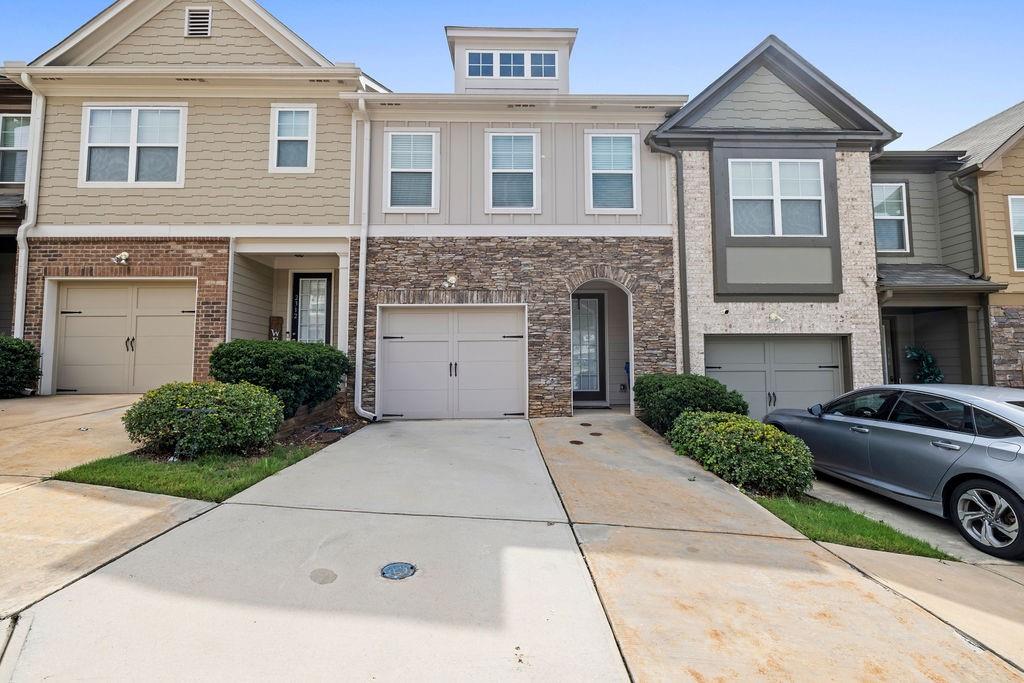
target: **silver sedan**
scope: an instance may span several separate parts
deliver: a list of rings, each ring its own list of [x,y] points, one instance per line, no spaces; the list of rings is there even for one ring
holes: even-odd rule
[[[766,416],[764,421],[804,440],[815,457],[815,469],[950,520],[973,546],[988,554],[1007,559],[1024,559],[1024,535],[1019,531],[1024,512],[1024,390],[982,386],[930,385],[888,385],[865,388],[840,396],[826,405],[818,404],[805,410],[779,409]]]

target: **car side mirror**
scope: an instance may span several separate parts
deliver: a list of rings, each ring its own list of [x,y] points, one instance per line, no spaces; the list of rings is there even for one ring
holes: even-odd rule
[[[808,408],[808,412],[815,417],[821,417],[824,413],[824,406],[820,403],[812,406]]]

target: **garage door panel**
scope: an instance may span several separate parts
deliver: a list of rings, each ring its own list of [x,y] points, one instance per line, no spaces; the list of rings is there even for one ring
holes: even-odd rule
[[[170,310],[179,313],[183,310],[191,310],[195,308],[195,292],[193,288],[165,286],[141,286],[137,288],[136,307],[141,310],[152,311]]]
[[[62,310],[81,310],[83,314],[94,315],[101,315],[105,313],[125,314],[131,309],[131,287],[96,287],[69,285],[64,285]]]
[[[705,352],[705,364],[711,366],[724,366],[737,364],[744,365],[763,365],[767,363],[767,346],[763,340],[757,339],[739,338],[735,339],[717,339],[707,345]]]
[[[504,390],[460,390],[458,408],[456,417],[463,418],[490,418],[516,416],[525,414],[521,392],[519,388]]]
[[[491,310],[474,308],[457,312],[456,320],[456,334],[461,335],[480,335],[499,338],[504,335],[519,335],[523,333],[522,309],[510,308],[500,308]]]
[[[446,386],[443,390],[391,390],[384,396],[382,413],[384,417],[401,417],[407,419],[434,419],[447,416],[450,412],[448,390]]]
[[[519,389],[522,385],[522,364],[514,362],[459,363],[458,386],[460,393],[467,390],[485,390],[489,388],[497,391],[507,389]]]
[[[838,370],[824,369],[815,370],[811,369],[803,371],[787,370],[776,371],[775,378],[776,408],[805,408],[818,403],[824,403],[829,401],[841,392],[841,378]]]
[[[440,363],[399,363],[389,364],[383,374],[381,380],[382,388],[387,391],[418,390],[446,390],[450,381],[449,372],[449,362]]]
[[[492,362],[504,362],[521,357],[523,350],[523,344],[521,340],[475,340],[458,342],[458,350],[457,359],[461,364]]]
[[[423,335],[447,340],[450,330],[450,320],[448,311],[434,311],[426,309],[407,309],[400,313],[392,312],[386,313],[383,331],[384,336],[408,336]]]
[[[839,362],[836,348],[837,344],[832,339],[789,339],[782,343],[772,344],[773,356],[772,360],[775,365],[797,365],[804,366],[811,364],[833,365]]]
[[[749,415],[758,418],[765,413],[767,408],[768,374],[766,370],[708,370],[707,375],[721,382],[731,389],[735,390],[742,394],[749,407]]]
[[[74,391],[78,393],[121,393],[125,391],[126,376],[126,366],[122,363],[115,364],[96,364],[88,365],[68,364],[62,365],[57,374],[57,382],[56,386],[58,391]],[[88,388],[86,392],[82,387]]]
[[[449,362],[449,347],[447,339],[442,341],[384,341],[384,352],[385,360],[389,363],[435,362],[442,362],[446,364]]]

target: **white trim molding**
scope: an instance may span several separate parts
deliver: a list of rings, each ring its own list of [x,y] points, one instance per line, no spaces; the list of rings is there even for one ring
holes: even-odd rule
[[[520,128],[498,129],[487,128],[485,132],[485,214],[539,214],[543,211],[541,205],[540,162],[540,129],[534,128]],[[493,202],[493,176],[495,172],[506,173],[532,174],[532,181],[533,205],[529,207],[494,207]],[[512,168],[504,169],[494,169],[493,164],[493,138],[502,136],[519,137],[529,136],[532,140],[532,165],[529,170]]]
[[[292,174],[310,174],[315,172],[317,117],[317,107],[316,103],[298,104],[285,104],[273,103],[271,107],[271,117],[269,167],[269,173]],[[288,167],[279,166],[279,143],[283,141],[305,141],[307,145],[306,163],[304,166]],[[308,114],[306,135],[280,135],[280,115],[285,112],[295,113],[302,112]]]
[[[81,128],[78,188],[183,188],[185,183],[185,153],[188,111],[188,105],[182,103],[168,104],[152,103],[140,104],[120,103],[116,104],[86,103],[83,107]],[[123,181],[88,181],[89,150],[94,147],[113,147],[128,149],[127,179]],[[172,181],[138,181],[138,151],[147,147],[164,148],[175,147],[177,151],[176,162],[176,178]],[[139,114],[144,111],[173,111],[178,113],[178,126],[177,139],[174,144],[167,142],[139,143]],[[91,116],[98,111],[120,111],[129,113],[128,141],[106,141],[94,142],[90,140]]]
[[[382,164],[384,172],[382,198],[382,209],[384,213],[418,214],[439,213],[439,159],[440,133],[437,128],[413,128],[385,128],[384,133],[384,159]],[[429,206],[408,206],[404,205],[394,206],[391,202],[391,182],[393,173],[427,173],[431,173],[431,201]],[[431,168],[411,166],[407,168],[392,168],[392,145],[394,137],[403,135],[412,136],[431,136]],[[369,150],[363,150],[362,154],[367,154]]]
[[[586,213],[596,215],[637,215],[642,213],[640,171],[640,130],[609,129],[605,130],[584,130],[587,181],[585,193],[586,197]],[[632,143],[632,165],[629,170],[611,169],[598,171],[601,173],[631,175],[632,179],[632,207],[594,208],[593,179],[594,175],[593,162],[593,141],[595,137],[630,138]]]

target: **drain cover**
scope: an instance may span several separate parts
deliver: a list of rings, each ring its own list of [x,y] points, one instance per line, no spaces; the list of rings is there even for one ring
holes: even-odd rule
[[[408,578],[415,574],[416,570],[415,565],[404,562],[389,563],[381,569],[381,576],[386,579],[393,580],[400,580]]]
[[[582,422],[581,421],[580,426],[588,427],[592,426],[592,424],[588,422]]]
[[[583,445],[584,442],[579,440],[570,440],[570,442],[569,443],[573,445]]]
[[[591,431],[590,436],[598,437],[602,436],[602,433],[598,432],[592,432]]]

